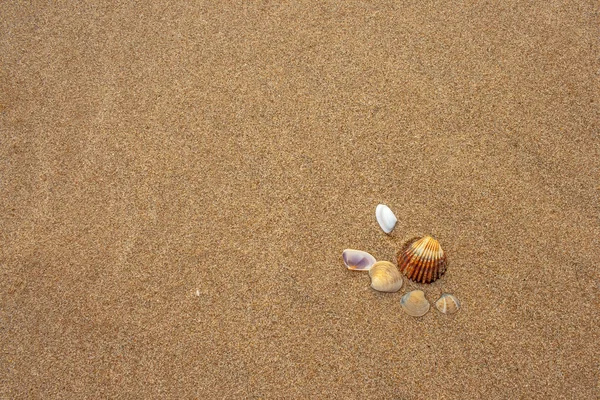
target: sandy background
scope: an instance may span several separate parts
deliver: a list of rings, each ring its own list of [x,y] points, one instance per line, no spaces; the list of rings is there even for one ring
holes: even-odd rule
[[[600,397],[600,275],[599,6],[591,1],[476,2],[458,5],[432,1],[396,2],[228,2],[190,4],[186,1],[91,4],[80,2],[6,2],[0,3],[0,398],[168,398],[591,399]],[[345,270],[340,253],[346,247],[368,250],[379,259],[391,260],[404,239],[428,233],[435,235],[449,255],[449,272],[432,286],[406,283],[399,294],[381,294],[370,290],[368,275]],[[403,314],[398,303],[403,292],[421,287],[432,302],[445,290],[462,299],[464,308],[452,318],[433,310],[419,320]],[[373,219],[376,204],[387,203],[400,219],[392,237],[385,236]]]

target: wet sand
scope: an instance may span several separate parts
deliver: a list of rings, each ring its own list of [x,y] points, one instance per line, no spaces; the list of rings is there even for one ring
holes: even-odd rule
[[[224,6],[151,1],[134,5],[127,2],[90,5],[75,2],[29,5],[13,2],[0,3],[0,207],[0,398],[206,398],[588,399],[600,397],[600,274],[599,7],[592,2],[547,2],[453,5],[430,2],[306,2],[295,4],[229,2]],[[448,254],[448,272],[431,286],[406,282],[398,294],[378,293],[369,288],[368,274],[346,271],[340,256],[345,247],[367,250],[378,259],[393,261],[404,240],[423,234],[434,234]],[[432,303],[443,291],[455,294],[464,307],[451,318],[433,309],[421,319],[404,315],[398,302],[404,292],[419,288]],[[378,202],[389,205],[400,221],[390,237],[381,232],[373,215]]]

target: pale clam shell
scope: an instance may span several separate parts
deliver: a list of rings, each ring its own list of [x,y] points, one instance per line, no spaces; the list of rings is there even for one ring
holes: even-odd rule
[[[376,208],[376,217],[377,221],[384,232],[388,234],[393,230],[397,222],[397,218],[388,206],[380,204]]]
[[[342,254],[342,256],[344,263],[349,270],[367,271],[376,263],[376,259],[370,254],[364,251],[351,249],[345,249]]]
[[[377,291],[386,292],[397,292],[401,288],[403,281],[401,273],[393,263],[386,261],[378,261],[373,265],[369,271],[369,275],[371,279],[371,287]]]
[[[453,314],[459,310],[461,306],[460,301],[454,296],[450,294],[442,294],[442,296],[436,301],[435,305],[437,309],[441,312],[445,314]]]
[[[446,270],[447,262],[447,258],[438,241],[430,236],[424,236],[426,237],[411,239],[405,246],[404,250],[399,253],[398,258],[398,266],[401,272],[405,274],[411,280],[422,283],[431,283],[440,277]]]
[[[429,311],[430,307],[429,301],[425,297],[423,291],[419,290],[415,290],[405,294],[401,299],[400,303],[403,309],[407,314],[415,317],[419,317],[425,315]]]

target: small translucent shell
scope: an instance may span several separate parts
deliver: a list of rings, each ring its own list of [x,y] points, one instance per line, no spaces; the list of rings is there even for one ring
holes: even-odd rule
[[[393,263],[386,261],[378,261],[373,265],[369,271],[369,275],[371,279],[371,287],[377,291],[386,292],[395,292],[401,289],[403,281],[401,273]]]
[[[343,259],[344,263],[349,270],[367,271],[376,263],[376,259],[370,254],[366,252],[358,250],[350,249],[345,249],[342,254]]]
[[[415,290],[407,293],[402,297],[400,302],[403,309],[407,314],[415,317],[419,317],[425,315],[429,311],[430,307],[428,300],[424,297],[424,292],[419,290]]]
[[[393,230],[396,224],[397,220],[396,216],[394,214],[388,206],[380,204],[376,208],[376,217],[377,221],[384,232],[388,234]]]
[[[452,314],[456,312],[460,309],[461,305],[459,300],[454,296],[450,294],[443,294],[435,303],[436,308],[441,312],[445,314]]]
[[[398,256],[398,266],[401,272],[405,274],[411,280],[422,283],[431,283],[440,277],[446,270],[447,262],[447,258],[438,241],[430,236],[424,236],[426,237],[411,239],[405,246]]]

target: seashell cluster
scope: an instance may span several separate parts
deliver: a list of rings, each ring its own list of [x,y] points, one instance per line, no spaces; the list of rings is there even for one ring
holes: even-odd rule
[[[349,270],[367,271],[376,263],[376,259],[370,254],[364,251],[351,249],[346,249],[342,252],[342,256],[344,263]]]
[[[400,303],[403,310],[409,315],[416,317],[420,317],[424,315],[429,311],[430,307],[430,303],[425,297],[424,292],[420,290],[415,290],[405,294],[401,299]]]
[[[398,265],[385,261],[378,261],[370,254],[364,251],[352,249],[345,249],[342,253],[343,261],[348,270],[361,271],[368,271],[372,289],[382,292],[396,292],[400,290],[403,284],[403,273],[410,279],[419,283],[432,283],[445,273],[447,266],[447,258],[438,241],[431,236],[425,236],[420,238],[415,238],[408,241],[397,255]],[[400,305],[404,312],[410,316],[419,317],[423,316],[429,312],[431,305],[422,290],[413,290],[401,296]],[[392,232],[397,222],[397,218],[388,206],[380,204],[376,207],[376,219],[382,230],[388,235]],[[435,307],[443,314],[455,314],[461,307],[461,303],[456,297],[445,292],[435,303]]]
[[[395,226],[397,222],[397,218],[388,206],[380,204],[376,208],[376,219],[383,231],[387,234],[391,233]]]
[[[401,273],[393,263],[386,261],[378,261],[373,265],[369,271],[369,275],[371,279],[371,287],[377,291],[386,292],[397,292],[401,288],[403,281]]]
[[[401,272],[405,274],[411,280],[421,283],[430,283],[438,279],[445,272],[447,263],[446,255],[437,240],[430,236],[424,236],[426,237],[413,239],[406,244],[404,250],[399,253],[398,260],[398,266]]]
[[[457,312],[460,308],[460,301],[454,296],[450,294],[443,294],[435,303],[436,308],[441,312],[445,314],[453,314]]]

